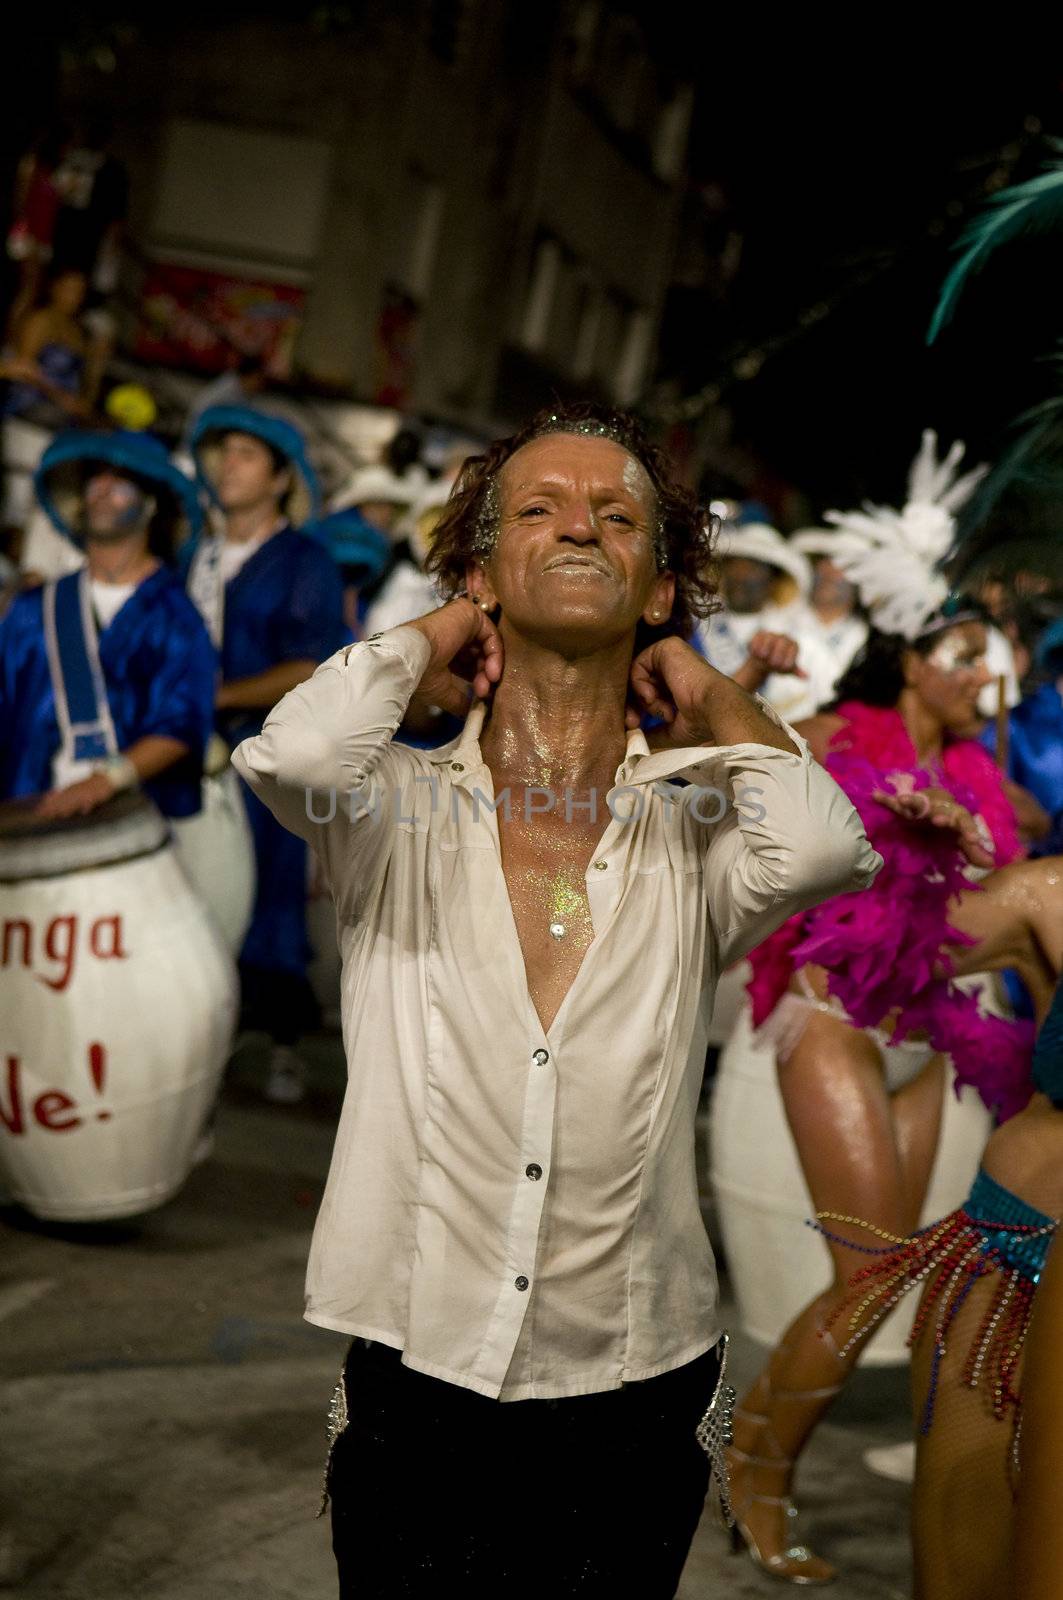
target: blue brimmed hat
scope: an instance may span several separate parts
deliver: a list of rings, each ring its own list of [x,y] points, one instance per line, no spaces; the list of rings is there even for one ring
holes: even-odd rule
[[[282,456],[294,474],[294,486],[288,498],[286,514],[291,525],[297,529],[319,516],[321,498],[317,476],[309,460],[304,437],[297,427],[286,419],[255,407],[239,405],[220,405],[207,408],[197,419],[189,442],[199,479],[212,501],[219,503],[216,488],[217,468],[216,457],[225,436],[230,433],[243,433],[260,440]]]
[[[304,531],[324,544],[335,562],[350,572],[350,581],[360,587],[380,577],[391,557],[391,542],[385,534],[373,526],[353,508],[334,512],[307,525]]]
[[[33,481],[39,503],[57,529],[76,544],[82,542],[81,509],[86,469],[97,464],[138,479],[156,495],[167,495],[185,525],[184,535],[198,536],[202,523],[202,511],[195,483],[174,465],[162,441],[146,433],[121,430],[106,432],[71,429],[59,434],[43,453]]]

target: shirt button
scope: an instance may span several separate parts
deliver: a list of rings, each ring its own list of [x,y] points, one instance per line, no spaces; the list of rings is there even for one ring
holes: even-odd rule
[[[539,1048],[533,1054],[533,1061],[537,1064],[541,1065],[546,1064],[549,1059],[549,1054],[545,1049]]]
[[[463,764],[458,762],[451,762],[451,770],[457,772],[462,772],[464,768]]]
[[[528,1278],[522,1275],[517,1277],[515,1281],[515,1287],[520,1291],[526,1291],[529,1286],[529,1282]]]
[[[603,860],[596,860],[593,864],[595,870],[602,871],[606,870],[608,865],[607,861]]]
[[[542,1168],[538,1164],[532,1163],[525,1168],[526,1176],[533,1181],[541,1179],[542,1175]]]

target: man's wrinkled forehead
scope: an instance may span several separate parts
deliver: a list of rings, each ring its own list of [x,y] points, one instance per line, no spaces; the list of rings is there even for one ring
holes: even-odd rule
[[[589,486],[599,490],[614,490],[640,502],[647,511],[652,509],[655,499],[653,484],[644,466],[620,442],[556,432],[527,442],[503,464],[499,474],[500,487],[504,498],[548,487]]]

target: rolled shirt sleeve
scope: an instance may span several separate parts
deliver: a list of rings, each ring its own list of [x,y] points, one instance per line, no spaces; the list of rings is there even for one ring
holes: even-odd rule
[[[684,771],[696,797],[699,786],[709,786],[731,799],[727,811],[715,828],[707,829],[704,877],[721,970],[739,960],[792,915],[840,894],[868,888],[882,865],[882,858],[870,845],[859,816],[840,787],[811,754],[804,739],[757,697],[759,706],[794,741],[799,755],[751,742],[718,748]]]
[[[321,664],[310,678],[285,695],[267,717],[261,732],[238,745],[231,759],[238,772],[282,825],[307,840],[323,859],[335,893],[341,892],[340,874],[361,873],[385,859],[393,831],[387,824],[393,795],[403,780],[406,751],[391,742],[432,653],[427,639],[417,630],[404,625],[383,634],[379,640],[347,646]]]

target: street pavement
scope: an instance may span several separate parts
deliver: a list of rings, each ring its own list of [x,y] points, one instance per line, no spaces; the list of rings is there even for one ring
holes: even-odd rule
[[[45,1600],[332,1600],[337,1592],[327,1518],[316,1520],[326,1448],[325,1417],[347,1341],[302,1321],[302,1283],[311,1231],[326,1172],[345,1070],[337,1037],[321,1033],[302,1047],[314,1074],[306,1103],[282,1110],[263,1101],[265,1041],[250,1039],[231,1065],[217,1123],[215,1150],[168,1207],[130,1224],[52,1228],[0,1206],[0,1592]],[[906,1381],[899,1369],[860,1371],[813,1442],[799,1485],[803,1536],[843,1570],[832,1600],[903,1600],[910,1594],[906,1487],[873,1477],[861,1463],[864,1449],[906,1437]],[[679,1600],[778,1595],[780,1585],[728,1551],[722,1533],[705,1514],[679,1592]],[[732,1326],[732,1375],[740,1389],[756,1370],[763,1353]]]

